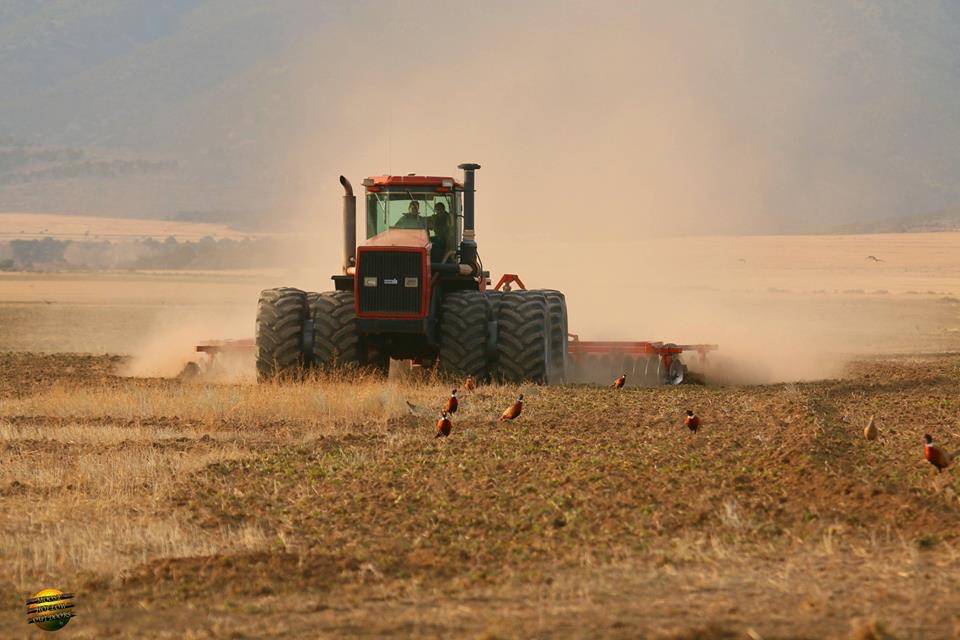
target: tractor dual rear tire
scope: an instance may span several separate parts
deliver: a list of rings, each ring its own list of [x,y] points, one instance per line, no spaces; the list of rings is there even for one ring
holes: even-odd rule
[[[439,358],[441,370],[445,374],[455,376],[472,376],[478,380],[487,380],[489,375],[489,366],[487,350],[489,314],[490,305],[484,293],[477,291],[458,291],[446,295],[441,304],[440,323]]]
[[[327,370],[360,365],[361,361],[360,337],[356,327],[356,320],[353,291],[334,291],[317,294],[312,298],[310,308],[313,332],[312,343],[312,363],[319,368]]]
[[[502,381],[516,383],[527,381],[539,384],[549,384],[554,374],[551,364],[551,319],[549,303],[544,292],[522,290],[503,293],[498,310],[497,365],[498,376]]]
[[[255,333],[257,381],[267,381],[283,376],[297,376],[301,374],[305,363],[303,349],[303,333],[308,314],[306,298],[307,294],[299,289],[285,287],[263,290],[259,297]]]

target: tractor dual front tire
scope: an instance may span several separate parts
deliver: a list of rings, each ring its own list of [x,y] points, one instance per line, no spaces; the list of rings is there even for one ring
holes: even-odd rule
[[[487,380],[489,373],[487,347],[490,304],[484,294],[478,291],[458,291],[446,295],[441,303],[440,323],[439,358],[441,370],[446,374],[457,376],[472,376],[479,380]]]
[[[356,320],[353,291],[334,291],[317,294],[311,299],[310,312],[313,330],[312,343],[312,363],[321,368],[330,370],[335,368],[360,365],[360,338],[356,326]]]
[[[255,334],[257,381],[271,380],[281,376],[299,375],[304,368],[303,334],[308,312],[306,293],[298,289],[287,287],[262,290],[258,303]]]

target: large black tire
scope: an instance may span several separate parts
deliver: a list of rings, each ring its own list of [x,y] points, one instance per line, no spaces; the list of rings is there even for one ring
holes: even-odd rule
[[[487,290],[483,292],[483,294],[489,302],[494,316],[495,317],[497,316],[504,292],[495,290]]]
[[[496,376],[503,378],[499,375],[497,364],[499,356],[498,352],[499,332],[499,323],[498,325],[499,312],[504,292],[496,290],[485,290],[483,294],[489,306],[489,318],[488,330],[487,355],[489,363],[488,368],[490,375],[490,379]]]
[[[314,367],[313,344],[313,337],[314,331],[313,314],[316,301],[323,294],[315,292],[306,292],[307,318],[305,322],[302,347],[304,354],[304,367],[308,369]]]
[[[540,290],[545,296],[547,300],[551,326],[550,341],[551,383],[563,383],[567,382],[568,350],[568,318],[565,297],[562,292],[554,290]]]
[[[308,312],[305,293],[298,289],[286,287],[262,290],[259,298],[255,332],[257,381],[271,380],[281,376],[298,376],[304,368],[303,335]]]
[[[489,375],[489,364],[486,348],[488,336],[488,303],[484,294],[478,291],[461,291],[447,294],[442,301],[440,312],[440,328],[439,357],[441,370],[445,375],[462,376],[470,375],[479,380],[486,380]]]
[[[503,381],[516,383],[527,381],[545,385],[551,381],[550,344],[551,325],[548,302],[544,293],[533,291],[514,291],[502,294],[498,313],[497,368],[498,375]]]
[[[313,325],[312,356],[313,364],[319,368],[329,370],[342,367],[358,366],[361,362],[360,338],[357,328],[353,293],[349,291],[335,291],[318,294],[312,302],[310,313]]]

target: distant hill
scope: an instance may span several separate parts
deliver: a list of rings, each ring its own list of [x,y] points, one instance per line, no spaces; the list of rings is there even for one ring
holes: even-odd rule
[[[265,3],[254,0],[93,0],[5,0],[0,9],[0,211],[55,211],[131,217],[225,218],[212,212],[238,210],[240,219],[283,210],[300,188],[290,184],[276,158],[304,119],[284,125],[291,117],[274,102],[290,95],[284,71],[298,58],[296,52],[337,8],[306,0]]]
[[[867,221],[843,225],[832,228],[827,232],[835,234],[863,234],[896,233],[933,232],[960,231],[960,206],[932,213],[915,215],[890,217],[875,221]]]
[[[40,183],[53,180],[96,178],[115,178],[173,171],[177,166],[176,161],[152,160],[127,154],[123,157],[116,154],[106,154],[80,148],[53,147],[24,143],[13,138],[0,139],[0,187],[25,184]]]

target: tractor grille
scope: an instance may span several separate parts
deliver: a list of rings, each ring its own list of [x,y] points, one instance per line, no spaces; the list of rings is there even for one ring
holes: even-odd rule
[[[410,252],[372,251],[360,251],[358,271],[359,305],[360,313],[399,313],[418,314],[421,309],[421,298],[424,284],[422,276],[422,254]],[[376,286],[366,286],[375,277]]]

